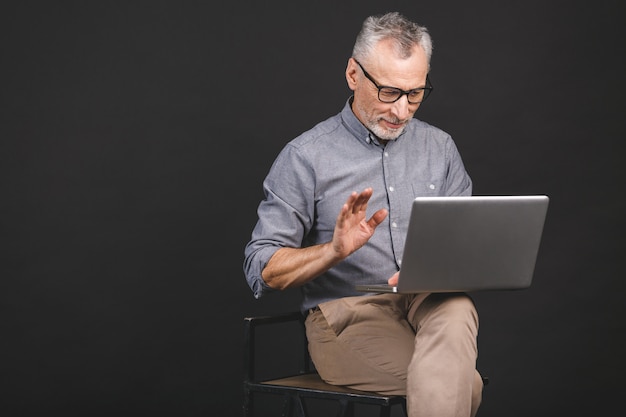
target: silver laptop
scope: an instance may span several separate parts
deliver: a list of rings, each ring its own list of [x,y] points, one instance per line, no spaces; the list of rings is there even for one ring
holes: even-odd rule
[[[527,196],[418,197],[414,200],[408,230],[402,262],[397,286],[381,285],[357,285],[356,290],[367,292],[390,292],[405,293],[428,292],[446,292],[527,288],[531,285],[549,201],[546,195]]]

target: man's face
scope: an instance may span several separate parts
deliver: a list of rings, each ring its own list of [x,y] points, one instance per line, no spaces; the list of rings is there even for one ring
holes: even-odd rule
[[[351,58],[348,63],[346,74],[348,85],[354,92],[353,110],[358,119],[379,138],[385,140],[394,140],[402,133],[418,108],[420,104],[413,104],[409,103],[406,95],[401,96],[398,100],[392,103],[381,102],[378,98],[378,89],[371,80],[367,78],[355,60]],[[421,47],[415,47],[410,58],[406,59],[398,58],[394,52],[389,41],[381,41],[376,47],[374,52],[361,64],[366,71],[379,85],[393,87],[406,91],[425,86],[428,69],[428,63],[426,55]]]

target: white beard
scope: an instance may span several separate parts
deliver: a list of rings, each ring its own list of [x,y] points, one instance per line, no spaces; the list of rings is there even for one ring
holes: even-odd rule
[[[382,127],[377,123],[368,123],[368,128],[379,138],[383,140],[394,140],[398,138],[402,134],[406,127],[404,124],[401,128],[395,129],[386,129]]]

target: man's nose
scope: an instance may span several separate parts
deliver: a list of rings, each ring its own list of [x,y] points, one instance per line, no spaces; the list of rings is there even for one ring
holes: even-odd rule
[[[394,104],[392,108],[394,114],[397,118],[401,120],[405,120],[410,117],[412,111],[411,107],[413,106],[408,102],[408,98],[406,94],[402,95]]]

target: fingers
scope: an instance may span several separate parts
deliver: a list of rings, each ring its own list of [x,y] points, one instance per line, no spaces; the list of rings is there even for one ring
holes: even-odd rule
[[[365,220],[365,216],[369,201],[373,194],[373,189],[369,186],[360,193],[354,192],[351,193],[346,202],[341,209],[337,221],[338,225],[343,226],[344,223],[350,216],[355,215],[360,219]],[[370,228],[375,229],[387,216],[389,212],[385,209],[380,209],[372,215],[370,219],[365,221]]]
[[[373,193],[372,187],[367,187],[369,188],[364,189],[361,193],[353,192],[350,196],[346,202],[349,210],[354,214],[361,212],[365,212],[367,208],[367,205]]]
[[[360,215],[365,216],[369,201],[373,193],[373,189],[369,186],[360,193],[354,192],[351,194],[341,210],[340,217],[344,217],[350,214]],[[380,209],[367,221],[368,225],[373,228],[377,227],[386,217],[389,212],[385,209]]]
[[[398,282],[399,272],[395,272],[388,280],[388,284],[391,286],[393,286],[397,285]]]
[[[368,222],[368,224],[371,228],[375,228],[387,217],[388,213],[389,212],[385,209],[381,209],[372,215],[372,216]]]

